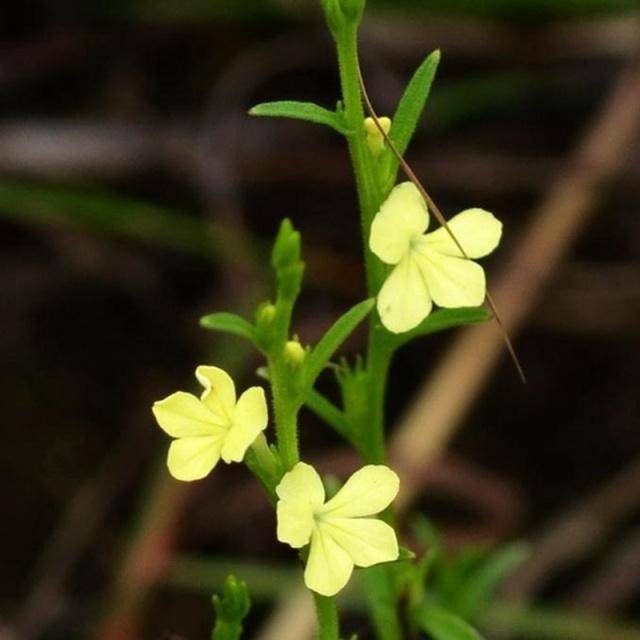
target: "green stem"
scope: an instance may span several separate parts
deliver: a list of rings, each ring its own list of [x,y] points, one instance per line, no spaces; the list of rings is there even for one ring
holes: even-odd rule
[[[316,614],[318,625],[318,632],[317,636],[318,640],[339,640],[339,627],[338,616],[335,598],[322,596],[318,594],[314,593],[314,599]]]
[[[372,221],[383,200],[384,195],[379,172],[366,145],[364,130],[364,112],[361,94],[357,42],[357,23],[351,23],[334,33],[336,42],[345,117],[349,128],[352,132],[348,138],[349,148],[356,180],[361,216],[361,226],[368,292],[370,296],[376,296],[385,274],[385,267],[369,249],[369,234]],[[366,462],[381,463],[385,457],[384,428],[384,405],[388,372],[392,354],[387,334],[376,316],[370,322],[367,362],[367,394],[370,404],[357,435],[361,453]],[[378,637],[384,640],[400,640],[402,633],[397,613],[397,600],[392,572],[384,570],[372,572],[370,585],[380,596],[371,600],[370,604]]]
[[[376,464],[384,462],[385,456],[385,418],[384,414],[388,374],[392,355],[392,349],[389,343],[389,336],[385,329],[381,326],[377,318],[372,318],[370,327],[367,360],[367,376],[368,396],[370,400],[370,408],[362,436],[363,449],[362,453],[366,462]]]
[[[276,434],[279,452],[284,471],[288,471],[299,462],[299,455],[297,425],[297,416],[299,408],[299,403],[295,401],[295,390],[291,387],[292,377],[286,370],[287,366],[285,362],[275,362],[270,359],[269,366],[271,381]]]
[[[361,227],[369,296],[376,294],[383,276],[383,266],[368,249],[368,241],[371,222],[381,202],[381,196],[371,156],[366,145],[364,130],[365,115],[362,103],[359,79],[359,70],[357,43],[357,24],[347,26],[336,35],[336,43],[345,118],[352,133],[348,137],[349,150],[355,175],[361,215]]]

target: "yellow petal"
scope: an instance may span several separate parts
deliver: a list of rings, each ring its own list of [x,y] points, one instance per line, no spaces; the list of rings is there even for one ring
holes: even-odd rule
[[[308,502],[292,502],[280,500],[277,504],[277,539],[281,542],[288,544],[294,548],[300,548],[308,544],[315,524],[314,515],[314,510]]]
[[[354,518],[376,514],[385,509],[397,495],[399,488],[399,479],[396,473],[386,466],[382,465],[367,465],[355,472],[333,498],[326,503],[320,511],[323,517],[340,518]]]
[[[394,333],[402,333],[412,329],[428,316],[431,311],[432,305],[429,291],[422,272],[413,256],[409,254],[396,266],[382,286],[377,299],[377,308],[383,325],[390,331]]]
[[[232,413],[236,402],[236,395],[234,382],[226,372],[218,367],[201,365],[197,367],[195,374],[197,379],[204,388],[201,398],[203,402],[210,410],[218,415],[227,422],[230,422]]]
[[[409,182],[404,182],[395,187],[374,218],[371,228],[369,245],[372,251],[384,262],[390,264],[397,264],[407,255],[412,240],[424,233],[428,226],[428,214],[426,205],[421,195],[413,183]]]
[[[480,258],[489,254],[496,248],[500,241],[502,233],[502,223],[489,212],[478,208],[472,208],[464,211],[453,217],[448,223],[449,228],[458,240],[468,258]],[[449,256],[464,257],[458,247],[445,228],[441,228],[426,235],[422,241],[431,249]]]
[[[335,518],[331,517],[322,522],[322,527],[349,555],[356,566],[367,567],[380,563],[393,561],[397,559],[399,554],[398,543],[394,529],[383,521],[377,519],[363,518]]]
[[[295,465],[292,470],[285,474],[276,489],[279,500],[277,506],[277,537],[279,541],[286,543],[295,548],[301,547],[308,543],[315,523],[314,515],[324,502],[325,496],[324,488],[320,477],[312,466],[302,462]]]
[[[339,592],[347,583],[352,573],[354,565],[350,557],[330,536],[323,532],[321,528],[317,528],[313,531],[309,556],[304,574],[304,581],[308,588],[324,596],[332,596]]]
[[[276,493],[281,501],[303,502],[307,502],[315,509],[319,508],[324,502],[325,496],[324,487],[320,477],[314,468],[310,465],[303,462],[299,462],[294,466],[292,470],[286,473],[279,484],[276,488]]]
[[[244,457],[246,450],[254,441],[260,432],[266,428],[268,420],[267,407],[264,390],[260,387],[251,387],[241,395],[233,411],[231,428],[227,432],[221,454],[222,459],[226,462],[240,462]]]
[[[223,433],[223,429],[219,422],[219,418],[210,411],[199,399],[192,395],[184,392],[177,392],[164,399],[155,403],[152,408],[155,417],[160,427],[169,435],[175,438],[211,435],[219,435]]]
[[[430,294],[436,304],[442,307],[451,308],[478,306],[482,304],[486,294],[486,284],[484,271],[480,265],[468,259],[445,256],[436,252],[431,252],[421,262],[421,268],[426,278]]]
[[[216,436],[182,438],[174,441],[170,446],[167,461],[167,465],[172,476],[178,480],[191,481],[203,478],[215,467],[220,457],[220,452],[223,438]]]

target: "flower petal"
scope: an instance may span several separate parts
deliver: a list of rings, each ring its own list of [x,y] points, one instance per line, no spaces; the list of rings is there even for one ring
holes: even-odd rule
[[[502,233],[502,223],[489,212],[479,208],[472,208],[464,211],[453,217],[448,223],[449,228],[458,240],[468,258],[480,258],[489,254],[498,246]],[[435,231],[426,235],[423,241],[430,249],[449,256],[463,257],[463,255],[446,228],[441,227]]]
[[[390,264],[398,264],[408,252],[412,239],[424,233],[428,226],[428,212],[426,204],[420,193],[412,182],[405,182],[394,187],[386,201],[382,204],[372,223],[369,242],[371,250],[384,262]]]
[[[276,493],[281,501],[301,502],[310,504],[313,509],[318,509],[324,503],[325,495],[324,487],[320,477],[317,472],[311,465],[299,461],[292,470],[286,473],[279,484],[276,488]]]
[[[377,299],[377,308],[383,325],[390,331],[394,333],[400,333],[408,331],[417,326],[431,312],[432,304],[428,288],[421,270],[413,255],[409,254],[396,266],[382,286]]]
[[[240,462],[244,457],[246,450],[254,441],[260,432],[266,428],[268,420],[268,413],[264,390],[258,386],[247,389],[240,397],[232,414],[232,425],[226,436],[221,455],[224,462]]]
[[[385,509],[397,495],[399,488],[399,479],[396,473],[388,467],[383,465],[367,465],[355,472],[333,498],[322,507],[319,513],[332,518],[354,518],[376,514]]]
[[[315,524],[314,513],[313,507],[307,502],[299,501],[284,501],[280,500],[277,504],[277,539],[281,542],[288,544],[294,548],[300,548],[308,544]]]
[[[160,401],[155,402],[152,408],[153,413],[160,427],[169,435],[176,438],[212,435],[220,435],[225,429],[219,424],[219,418],[208,409],[199,399],[192,395],[184,392],[177,392]]]
[[[354,565],[349,555],[328,535],[319,528],[316,528],[312,535],[310,551],[304,574],[304,581],[308,588],[324,596],[332,596],[339,592],[347,583],[352,573]]]
[[[325,496],[324,488],[320,477],[313,467],[305,463],[300,462],[284,475],[276,490],[279,500],[277,506],[277,537],[279,541],[286,543],[295,548],[300,548],[308,543],[315,523],[314,515],[324,502]]]
[[[399,554],[398,543],[394,529],[386,523],[378,519],[364,518],[335,518],[331,517],[322,522],[321,526],[349,555],[356,566],[367,567],[380,563],[393,561],[397,559]]]
[[[470,260],[462,258],[450,257],[434,252],[430,252],[420,263],[432,297],[434,302],[441,307],[450,308],[480,306],[484,301],[486,293],[486,283],[484,271],[480,265]]]
[[[197,367],[195,374],[197,379],[204,388],[201,399],[206,406],[213,412],[220,416],[220,418],[229,423],[236,403],[236,395],[234,382],[226,372],[218,367],[201,365]]]
[[[195,437],[183,438],[173,441],[170,446],[167,461],[167,465],[172,476],[178,480],[191,481],[203,478],[215,467],[220,457],[220,452],[223,438],[215,435],[206,437]]]

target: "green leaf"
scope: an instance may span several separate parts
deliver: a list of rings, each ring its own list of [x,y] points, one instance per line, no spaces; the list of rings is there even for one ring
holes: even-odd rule
[[[249,114],[254,116],[267,117],[281,117],[302,120],[313,123],[325,125],[346,136],[350,133],[342,114],[337,112],[331,111],[314,103],[291,101],[279,101],[259,104],[250,109]]]
[[[308,393],[306,397],[305,403],[308,408],[325,422],[334,428],[337,433],[348,440],[351,440],[349,429],[349,424],[343,411],[342,411],[323,395],[312,388]]]
[[[486,321],[492,318],[491,312],[483,307],[465,307],[454,309],[440,309],[432,313],[419,325],[414,329],[405,333],[393,335],[393,347],[397,348],[416,338],[448,329],[469,324],[477,323]]]
[[[341,345],[353,331],[367,316],[373,308],[375,300],[371,298],[356,305],[340,317],[322,338],[309,355],[305,363],[305,381],[308,387],[312,387],[315,381],[327,363]]]
[[[222,597],[214,595],[212,600],[216,614],[216,620],[212,635],[212,640],[238,640],[242,632],[242,622],[249,612],[251,604],[247,584],[231,575],[225,580]]]
[[[236,314],[224,312],[219,312],[205,316],[200,319],[200,326],[209,330],[217,331],[232,334],[246,339],[255,344],[257,343],[256,330],[252,324],[240,316]]]
[[[478,568],[469,575],[456,595],[455,604],[456,611],[466,619],[474,620],[484,607],[488,605],[492,599],[495,590],[503,580],[523,562],[529,554],[529,546],[523,543],[514,543],[498,549],[493,552],[482,562]]]
[[[407,86],[394,115],[392,121],[390,136],[400,153],[404,154],[413,136],[427,101],[440,59],[440,51],[436,50],[430,54],[417,70]]]
[[[427,632],[436,640],[482,640],[482,636],[477,631],[461,618],[439,605],[430,602],[426,602],[413,609],[412,616],[415,623],[421,630]]]

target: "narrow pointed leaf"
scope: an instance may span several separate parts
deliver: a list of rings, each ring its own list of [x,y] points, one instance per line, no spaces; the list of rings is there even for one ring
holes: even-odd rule
[[[396,348],[416,338],[452,328],[486,321],[492,318],[491,312],[483,307],[464,307],[466,308],[448,309],[440,309],[432,313],[419,325],[414,329],[402,334],[394,334],[393,339],[394,347]]]
[[[257,340],[255,327],[245,319],[238,315],[232,313],[222,312],[206,315],[200,319],[200,325],[204,328],[211,330],[232,334],[246,339],[255,344]]]
[[[337,350],[358,325],[364,320],[371,311],[375,303],[375,299],[367,299],[353,307],[337,320],[319,342],[307,358],[305,365],[306,384],[311,387],[327,363]]]
[[[413,75],[401,99],[392,121],[390,136],[401,154],[404,154],[413,136],[425,107],[440,59],[440,51],[436,50],[430,54]]]
[[[461,618],[444,608],[434,603],[424,603],[413,610],[413,616],[415,624],[423,631],[427,632],[435,640],[482,640],[482,636],[471,626]]]
[[[249,115],[265,117],[279,117],[302,120],[314,123],[328,126],[343,135],[348,135],[349,131],[342,115],[336,112],[329,110],[314,103],[291,101],[279,101],[275,102],[263,103],[255,106],[249,111]]]

